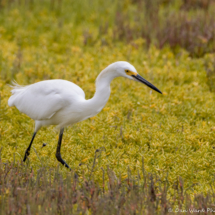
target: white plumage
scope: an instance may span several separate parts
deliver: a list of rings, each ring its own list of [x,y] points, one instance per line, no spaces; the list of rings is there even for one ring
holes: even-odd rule
[[[84,101],[85,97],[84,91],[79,87],[73,83],[65,80],[48,80],[46,81],[42,81],[31,85],[25,86],[14,85],[12,92],[13,95],[9,98],[8,102],[9,106],[16,106],[19,111],[27,115],[36,121],[36,126],[35,131],[37,131],[41,126],[46,125],[61,125],[61,127],[65,124],[67,124],[68,118],[70,116],[66,115],[70,113],[80,112],[80,110],[77,106],[77,102]],[[69,106],[71,109],[67,110]]]
[[[141,82],[145,84],[160,93],[161,93],[158,89],[139,75],[134,67],[127,62],[121,61],[110,65],[101,72],[97,78],[96,83],[96,91],[94,97],[86,101],[84,91],[78,86],[71,82],[64,80],[49,80],[43,81],[27,86],[19,86],[16,82],[12,87],[12,95],[8,101],[8,106],[15,106],[20,112],[24,113],[35,120],[35,131],[31,142],[26,152],[24,162],[30,153],[30,148],[37,131],[43,126],[53,125],[57,125],[61,130],[58,143],[59,149],[56,153],[57,158],[61,163],[67,167],[69,167],[61,157],[60,153],[60,149],[63,132],[64,127],[84,120],[95,115],[100,112],[108,100],[110,95],[110,84],[113,79],[120,76]]]

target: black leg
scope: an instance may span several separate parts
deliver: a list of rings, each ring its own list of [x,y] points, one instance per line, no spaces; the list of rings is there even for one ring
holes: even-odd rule
[[[25,162],[27,158],[30,154],[30,152],[31,146],[36,135],[36,132],[34,132],[30,143],[27,149],[26,150],[25,155],[23,161]]]
[[[67,163],[62,159],[60,151],[61,147],[62,138],[63,136],[64,129],[63,127],[60,131],[58,143],[56,152],[56,156],[57,160],[63,164],[63,165],[71,170]]]

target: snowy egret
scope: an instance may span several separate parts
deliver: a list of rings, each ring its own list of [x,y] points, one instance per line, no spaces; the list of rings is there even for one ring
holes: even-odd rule
[[[23,161],[25,161],[29,155],[32,144],[37,132],[42,126],[55,125],[60,129],[59,138],[56,153],[56,159],[68,168],[69,168],[68,164],[62,159],[60,151],[63,134],[65,126],[71,125],[94,116],[100,112],[108,101],[110,94],[110,84],[113,79],[117,77],[123,77],[143,83],[154,90],[162,94],[157,88],[139,75],[134,67],[129,62],[120,61],[109,65],[99,74],[96,80],[96,91],[92,99],[86,100],[84,91],[80,87],[73,83],[65,80],[47,80],[25,86],[21,86],[16,83],[13,83],[12,95],[8,101],[8,106],[15,106],[20,112],[24,113],[35,120],[35,129],[30,143],[25,153]]]

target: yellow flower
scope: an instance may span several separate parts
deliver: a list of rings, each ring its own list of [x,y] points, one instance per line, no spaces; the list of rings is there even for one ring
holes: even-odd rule
[[[85,162],[89,159],[87,158],[86,158],[81,161],[81,162]]]

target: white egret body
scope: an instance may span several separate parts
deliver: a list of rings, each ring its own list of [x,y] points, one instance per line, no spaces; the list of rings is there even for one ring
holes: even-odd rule
[[[16,106],[19,111],[26,114],[31,118],[35,120],[35,130],[30,144],[25,153],[24,162],[30,153],[30,149],[37,131],[43,126],[56,125],[60,129],[60,133],[56,155],[57,159],[64,165],[69,168],[65,161],[61,157],[60,150],[64,127],[82,121],[99,113],[108,101],[110,94],[110,83],[114,78],[122,76],[132,80],[136,80],[145,84],[160,93],[161,93],[158,89],[139,75],[134,67],[129,62],[119,61],[110,65],[100,73],[96,80],[96,91],[92,99],[86,100],[84,91],[78,86],[71,82],[64,80],[49,80],[43,81],[27,86],[20,86],[17,84],[12,85],[12,95],[8,101],[8,106]]]

